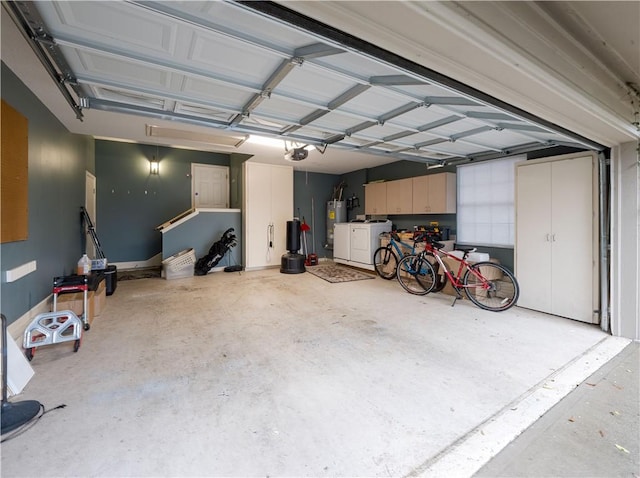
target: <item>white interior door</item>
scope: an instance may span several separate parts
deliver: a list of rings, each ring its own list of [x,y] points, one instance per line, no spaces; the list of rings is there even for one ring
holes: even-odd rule
[[[192,207],[197,208],[229,208],[229,168],[224,166],[217,166],[193,163],[192,168]]]
[[[96,219],[96,177],[87,171],[86,173],[85,192],[85,204],[84,206],[94,226],[94,228],[97,232]],[[85,237],[86,243],[86,247],[85,247],[87,255],[91,258],[96,258],[96,253],[95,246],[91,237],[88,233]]]

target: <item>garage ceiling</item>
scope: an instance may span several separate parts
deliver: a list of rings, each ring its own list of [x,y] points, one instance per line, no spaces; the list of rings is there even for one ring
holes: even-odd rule
[[[444,164],[487,159],[562,145],[583,149],[604,149],[601,145],[455,81],[436,72],[268,2],[10,2],[10,13],[52,68],[54,76],[79,121],[93,110],[148,117],[145,133],[152,144],[158,137],[199,140],[232,148],[239,147],[250,134],[284,139],[288,148],[312,145],[321,152],[332,150],[365,153],[392,161],[403,159],[431,164]],[[165,122],[154,130],[155,121]]]

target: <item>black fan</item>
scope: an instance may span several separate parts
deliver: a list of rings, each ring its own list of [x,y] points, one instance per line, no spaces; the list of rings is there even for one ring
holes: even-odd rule
[[[6,319],[5,315],[0,313],[2,322],[2,393],[1,416],[1,435],[7,433],[18,428],[32,420],[39,412],[42,406],[38,401],[32,400],[10,403],[7,398],[7,342]]]

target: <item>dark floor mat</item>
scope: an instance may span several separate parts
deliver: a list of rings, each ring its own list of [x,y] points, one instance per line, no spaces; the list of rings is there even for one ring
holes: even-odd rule
[[[128,280],[132,280],[148,278],[161,278],[161,267],[150,267],[148,268],[143,268],[118,271],[118,281]]]

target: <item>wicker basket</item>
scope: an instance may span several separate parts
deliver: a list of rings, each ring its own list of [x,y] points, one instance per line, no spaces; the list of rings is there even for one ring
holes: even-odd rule
[[[193,248],[191,248],[179,252],[168,258],[162,261],[163,273],[164,278],[168,280],[189,277],[194,275],[194,268],[196,261],[196,257]]]

